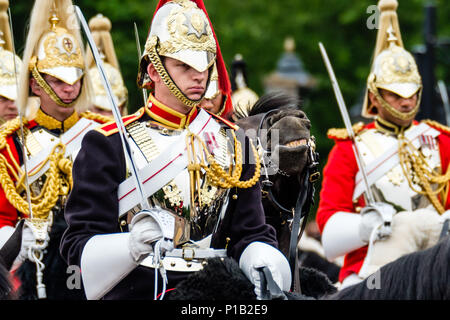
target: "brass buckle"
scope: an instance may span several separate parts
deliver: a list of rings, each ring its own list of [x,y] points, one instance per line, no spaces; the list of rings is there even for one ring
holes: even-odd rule
[[[193,248],[189,248],[183,247],[182,250],[182,258],[186,261],[192,261],[195,257],[195,250]],[[192,252],[192,256],[190,257],[186,257],[185,253],[187,248],[189,250]]]

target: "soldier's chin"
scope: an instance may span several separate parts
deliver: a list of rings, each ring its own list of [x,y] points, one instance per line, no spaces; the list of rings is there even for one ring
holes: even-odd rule
[[[189,93],[191,94],[186,94],[186,97],[191,100],[193,101],[197,101],[201,100],[204,96],[204,93]]]

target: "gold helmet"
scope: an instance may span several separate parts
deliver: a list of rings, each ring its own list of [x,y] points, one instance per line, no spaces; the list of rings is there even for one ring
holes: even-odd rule
[[[13,53],[13,44],[7,11],[9,4],[9,0],[1,0],[0,3],[0,95],[10,100],[16,101],[17,97],[17,78],[22,66],[22,62],[20,58]]]
[[[110,32],[112,26],[110,20],[101,14],[98,14],[89,21],[89,27],[97,47],[100,51],[103,60],[103,64],[107,77],[110,82],[112,91],[114,96],[113,97],[118,107],[122,107],[122,113],[126,108],[126,103],[128,99],[128,92],[126,88],[121,74],[112,39]],[[89,75],[94,89],[95,97],[93,102],[96,107],[106,111],[111,111],[111,105],[101,79],[99,71],[96,65],[91,52],[87,49],[86,57],[89,68]]]
[[[239,119],[247,117],[253,106],[259,98],[257,94],[247,86],[246,80],[245,63],[241,54],[237,54],[233,62],[234,72],[234,78],[235,88],[232,94],[233,107],[235,116]]]
[[[216,50],[217,46],[214,34],[205,11],[198,7],[196,2],[187,0],[174,0],[172,1],[161,1],[153,18],[150,30],[140,62],[137,80],[138,85],[143,88],[151,86],[151,81],[147,73],[147,66],[152,63],[167,86],[174,95],[185,104],[189,106],[196,106],[200,103],[201,99],[195,101],[187,98],[175,84],[168,74],[161,60],[161,56],[170,57],[181,61],[200,72],[207,70],[214,64],[216,56]]]
[[[371,71],[367,80],[367,89],[363,105],[362,116],[368,118],[376,116],[377,112],[368,97],[369,92],[373,93],[383,107],[395,117],[404,120],[409,120],[414,118],[418,111],[420,103],[422,84],[421,78],[415,61],[412,55],[404,49],[401,37],[399,25],[396,11],[398,4],[396,0],[380,0],[378,6],[380,13],[380,23],[378,32],[373,64]],[[378,89],[384,89],[395,93],[404,98],[408,98],[417,93],[419,94],[415,108],[407,113],[403,113],[397,110],[384,100]]]
[[[20,78],[19,87],[19,106],[25,106],[24,102],[28,97],[28,86],[30,74],[51,98],[59,105],[63,107],[74,107],[79,111],[84,111],[89,104],[91,93],[90,81],[85,73],[86,68],[81,36],[71,0],[36,0],[31,15],[30,24],[23,56],[23,62],[29,69],[23,68]],[[70,103],[64,103],[57,95],[44,79],[43,74],[51,75],[66,83],[71,85],[83,78],[82,87],[80,94],[77,99]]]

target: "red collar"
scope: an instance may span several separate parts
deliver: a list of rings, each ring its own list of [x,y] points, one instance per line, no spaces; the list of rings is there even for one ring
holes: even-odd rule
[[[164,125],[174,129],[181,129],[188,125],[195,119],[199,112],[197,107],[192,108],[188,114],[183,114],[174,110],[158,101],[152,94],[150,94],[145,109],[146,112],[150,117]]]

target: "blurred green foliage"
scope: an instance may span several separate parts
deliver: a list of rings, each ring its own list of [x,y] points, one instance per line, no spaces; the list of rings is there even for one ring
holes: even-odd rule
[[[367,8],[378,2],[365,0],[354,1],[348,0],[287,0],[279,1],[245,0],[203,0],[208,12],[218,38],[225,61],[229,68],[236,53],[241,53],[247,63],[249,86],[260,95],[264,93],[262,81],[264,76],[274,71],[278,60],[283,52],[283,42],[287,36],[292,36],[296,43],[296,52],[303,62],[305,67],[318,81],[318,87],[304,99],[304,109],[312,123],[312,134],[316,137],[318,150],[321,156],[321,167],[325,162],[333,142],[326,138],[327,129],[331,127],[342,127],[343,123],[337,107],[333,91],[318,48],[318,42],[322,42],[327,50],[348,108],[358,103],[368,74],[376,37],[376,29],[371,30],[365,25],[372,12],[367,13]],[[74,0],[74,4],[79,5],[87,20],[100,12],[112,21],[112,36],[124,79],[129,92],[129,112],[133,112],[142,106],[142,96],[135,83],[138,63],[134,32],[134,22],[138,25],[141,43],[143,47],[157,2],[156,0]],[[424,7],[431,1],[423,0],[399,0],[398,12],[403,40],[407,51],[423,42]],[[20,55],[23,50],[29,16],[33,0],[10,0],[17,51]],[[450,37],[450,25],[447,20],[450,15],[450,2],[446,0],[433,1],[437,8],[437,37]],[[449,53],[437,50],[437,78],[450,83],[450,77],[448,69]]]

